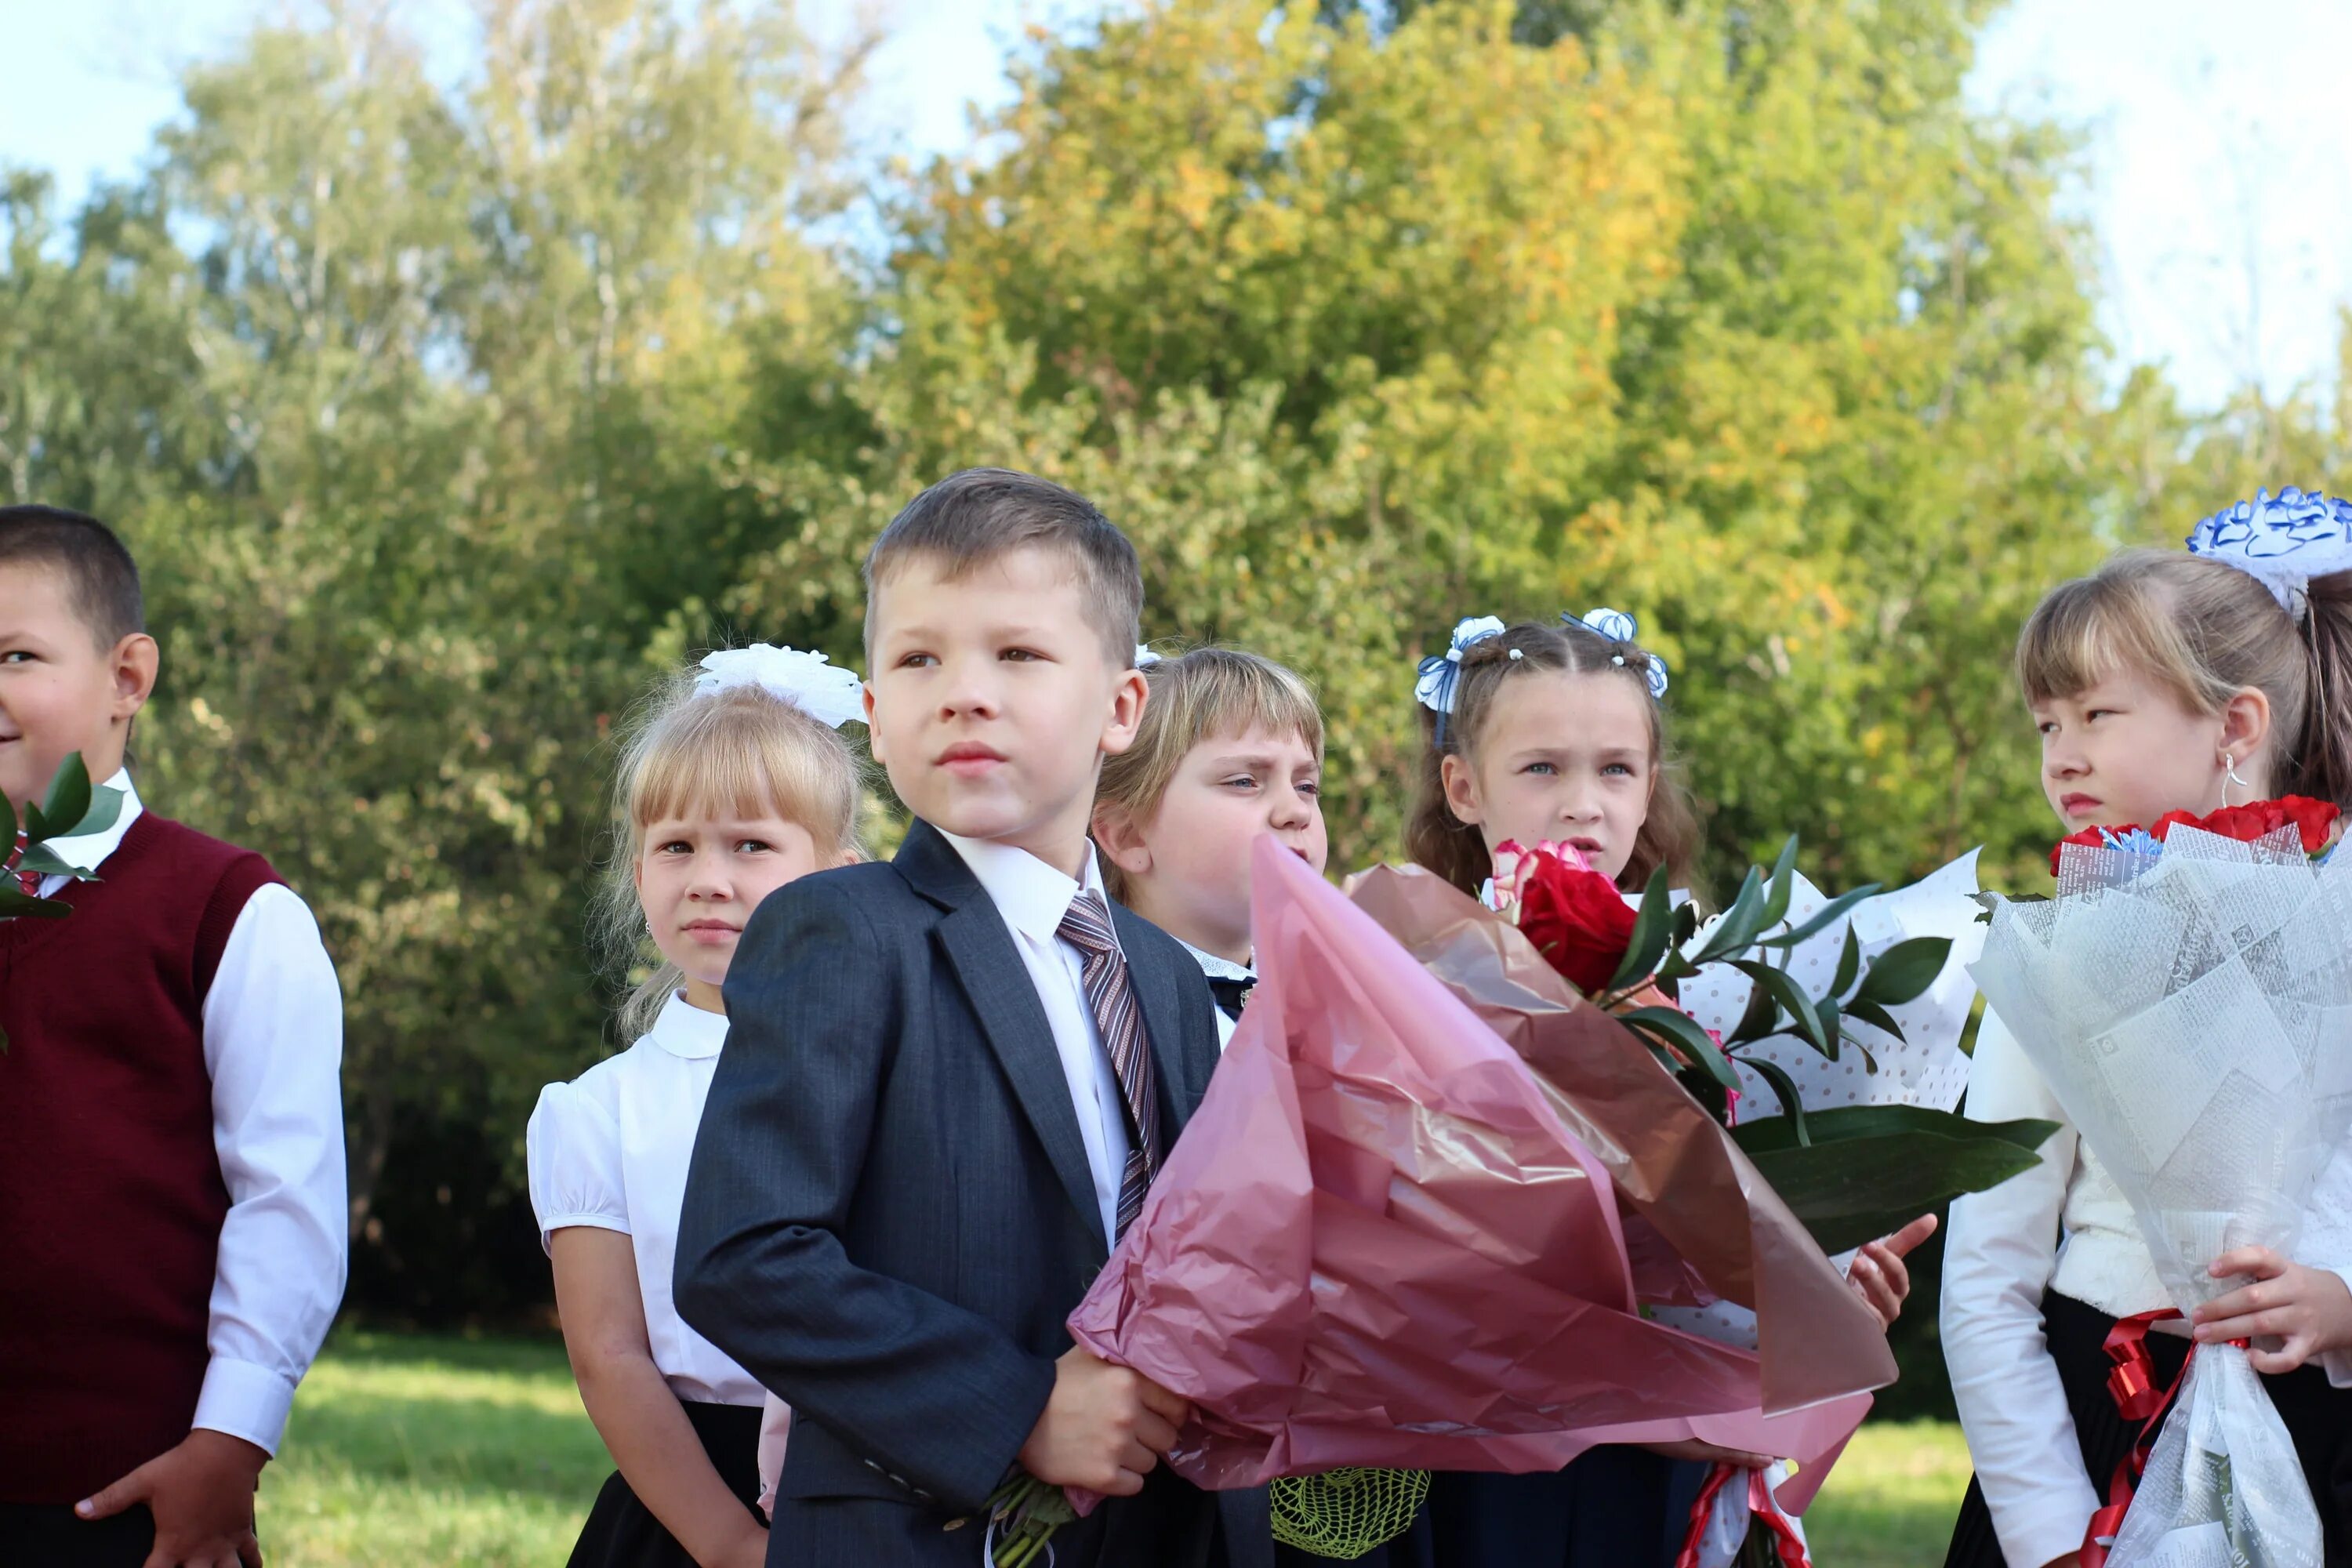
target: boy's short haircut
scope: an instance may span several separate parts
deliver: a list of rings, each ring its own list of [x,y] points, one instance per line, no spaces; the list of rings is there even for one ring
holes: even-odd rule
[[[873,592],[912,557],[929,557],[951,582],[1022,548],[1042,548],[1061,554],[1076,571],[1091,624],[1116,667],[1128,668],[1139,637],[1143,588],[1138,555],[1125,535],[1086,498],[1043,479],[1006,468],[971,468],[957,472],[926,489],[903,508],[877,538],[863,564],[869,605],[864,641],[870,662],[873,649]]]
[[[75,609],[89,627],[100,648],[110,648],[125,637],[144,632],[143,600],[136,562],[116,534],[96,517],[44,504],[0,506],[0,567],[35,565],[48,567],[66,577]]]
[[[1255,730],[1297,737],[1320,761],[1325,746],[1324,726],[1316,698],[1305,680],[1290,668],[1251,652],[1205,646],[1151,664],[1144,669],[1150,691],[1135,741],[1125,752],[1105,758],[1096,802],[1121,805],[1139,824],[1153,819],[1185,756],[1202,742],[1221,736],[1240,737]],[[1126,902],[1124,874],[1105,856],[1099,864],[1112,897]]]

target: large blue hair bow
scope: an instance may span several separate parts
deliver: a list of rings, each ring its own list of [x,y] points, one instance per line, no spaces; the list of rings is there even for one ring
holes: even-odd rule
[[[1611,608],[1595,608],[1578,620],[1563,612],[1560,618],[1565,625],[1581,626],[1613,643],[1635,646],[1639,625],[1631,614]],[[1644,678],[1653,699],[1663,699],[1669,687],[1669,674],[1666,663],[1659,655],[1642,649],[1645,661]],[[1626,661],[1621,653],[1613,661],[1622,667]]]
[[[2216,560],[2255,577],[2298,622],[2306,616],[2308,583],[2314,578],[2352,569],[2352,502],[2290,486],[2273,495],[2264,488],[2252,501],[2242,500],[2200,521],[2185,541],[2191,553]]]
[[[1454,627],[1446,651],[1420,660],[1414,692],[1416,700],[1437,715],[1434,739],[1443,742],[1446,721],[1454,710],[1463,652],[1475,644],[1501,635],[1506,629],[1504,621],[1495,616],[1463,617]]]

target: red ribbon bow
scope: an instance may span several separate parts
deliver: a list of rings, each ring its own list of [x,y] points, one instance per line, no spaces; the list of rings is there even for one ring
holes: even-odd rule
[[[2161,1309],[2118,1320],[2103,1344],[2113,1363],[2106,1384],[2122,1418],[2145,1424],[2139,1439],[2116,1468],[2110,1481],[2107,1504],[2093,1514],[2079,1554],[2081,1568],[2104,1568],[2160,1430],[2162,1418],[2185,1384],[2199,1347],[2193,1343],[2172,1384],[2158,1390],[2152,1359],[2145,1340],[2152,1325],[2183,1317],[2176,1309]],[[2245,1348],[2245,1341],[2232,1341],[2240,1349]]]
[[[1699,1545],[1715,1500],[1735,1476],[1746,1477],[1751,1530],[1759,1520],[1770,1534],[1775,1563],[1780,1568],[1812,1568],[1803,1542],[1782,1513],[1766,1481],[1764,1471],[1726,1464],[1715,1465],[1692,1507],[1688,1531],[1673,1568],[1697,1568]]]

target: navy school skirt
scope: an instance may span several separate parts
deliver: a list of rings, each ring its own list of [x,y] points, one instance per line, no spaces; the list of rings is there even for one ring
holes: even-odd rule
[[[2294,1443],[2325,1531],[2327,1568],[2352,1568],[2352,1391],[2336,1391],[2315,1363],[2263,1381]],[[2042,1301],[2048,1347],[2063,1385],[2086,1470],[2103,1500],[2115,1470],[2137,1441],[2142,1424],[2126,1422],[2116,1410],[2105,1382],[2111,1363],[2103,1348],[2116,1320],[2078,1300],[2050,1290]],[[1979,1483],[1972,1476],[1948,1548],[1945,1568],[2008,1568]],[[2169,1385],[2181,1371],[2191,1342],[2176,1334],[2151,1331],[2146,1338],[2158,1386]]]
[[[569,1568],[698,1568],[691,1557],[632,1490],[617,1470],[604,1483],[569,1561]],[[680,1402],[720,1479],[757,1521],[765,1523],[758,1510],[757,1447],[761,1412],[761,1406]]]

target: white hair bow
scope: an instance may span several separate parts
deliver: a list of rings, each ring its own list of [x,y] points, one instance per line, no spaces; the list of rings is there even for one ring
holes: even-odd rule
[[[755,685],[832,728],[864,720],[861,679],[852,670],[831,666],[825,654],[761,643],[745,647],[713,651],[700,662],[701,672],[694,681],[698,693],[711,693],[746,685]]]

